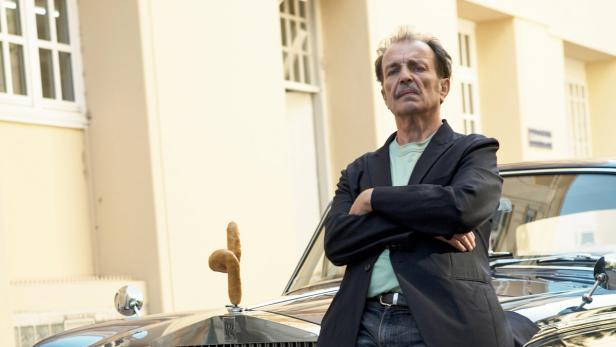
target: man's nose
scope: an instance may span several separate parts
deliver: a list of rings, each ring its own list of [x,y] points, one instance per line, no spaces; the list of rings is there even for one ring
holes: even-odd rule
[[[411,72],[409,68],[405,66],[404,65],[401,69],[399,76],[401,81],[408,81],[412,80],[412,76]]]

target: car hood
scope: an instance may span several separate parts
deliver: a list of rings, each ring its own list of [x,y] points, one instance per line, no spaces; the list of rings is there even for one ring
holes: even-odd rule
[[[154,315],[139,319],[127,319],[111,321],[68,331],[39,342],[36,346],[46,347],[80,345],[102,345],[106,343],[125,346],[211,345],[232,343],[289,342],[294,341],[315,342],[318,335],[322,318],[338,288],[332,287],[318,290],[306,290],[297,295],[287,295],[273,301],[246,308],[242,312],[230,313],[225,309],[169,315]],[[519,266],[497,268],[493,275],[493,285],[504,309],[517,312],[536,322],[562,315],[565,309],[578,306],[582,302],[581,297],[593,283],[592,268],[555,267],[533,268]],[[616,305],[616,293],[599,289],[594,296],[593,302],[585,306],[589,310]]]

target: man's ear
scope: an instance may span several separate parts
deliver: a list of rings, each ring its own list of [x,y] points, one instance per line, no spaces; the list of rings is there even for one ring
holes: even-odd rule
[[[448,78],[442,78],[444,79],[440,79],[440,101],[441,105],[443,103],[445,98],[448,94],[450,89],[450,79]]]

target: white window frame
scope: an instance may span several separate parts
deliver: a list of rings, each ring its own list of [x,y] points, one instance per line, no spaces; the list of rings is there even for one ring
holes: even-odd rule
[[[70,45],[55,42],[56,32],[55,20],[50,15],[50,33],[52,41],[39,40],[36,25],[35,0],[11,0],[20,4],[20,19],[22,28],[21,44],[23,44],[27,94],[26,96],[0,93],[0,121],[6,121],[74,128],[85,128],[87,124],[84,87],[77,4],[76,0],[66,0]],[[42,91],[39,58],[39,48],[50,49],[55,52],[60,48],[71,53],[71,58],[74,98],[74,102],[61,100],[61,94],[59,68],[59,60],[56,53],[53,59],[54,79],[56,94],[59,99],[50,99],[42,97]],[[4,54],[8,54],[8,46],[4,38],[9,35],[14,43],[16,36],[6,34],[7,27],[3,4],[4,0],[0,0],[3,34],[0,34],[3,39]],[[10,66],[5,66],[5,74],[7,81],[7,89],[12,80]],[[50,13],[54,11],[54,1],[50,0]]]
[[[458,19],[458,64],[456,74],[456,79],[459,84],[461,92],[461,111],[462,119],[466,134],[471,132],[465,127],[468,121],[472,122],[474,127],[473,133],[481,133],[481,121],[479,103],[479,89],[477,63],[476,45],[475,24],[474,22],[462,19]],[[468,38],[468,47],[466,47],[466,38]],[[472,113],[468,111],[472,108]]]
[[[570,137],[571,151],[575,157],[583,158],[592,156],[592,143],[590,117],[588,91],[585,69],[585,62],[572,58],[566,57],[565,96],[566,94],[566,108],[568,131]],[[572,93],[572,89],[576,89],[576,93]],[[581,90],[582,96],[578,95]]]

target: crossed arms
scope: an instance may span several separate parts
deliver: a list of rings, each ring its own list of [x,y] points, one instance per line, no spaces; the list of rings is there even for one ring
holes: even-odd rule
[[[375,254],[389,245],[397,243],[405,243],[413,233],[421,233],[430,236],[456,240],[488,219],[497,206],[501,191],[502,181],[496,167],[496,152],[499,144],[494,140],[482,138],[470,145],[460,160],[449,185],[420,184],[404,186],[375,187],[364,191],[354,200],[348,176],[348,170],[343,170],[331,208],[325,222],[325,251],[328,258],[336,265],[343,265],[359,261]]]

